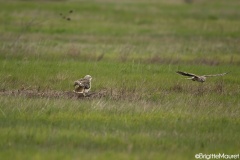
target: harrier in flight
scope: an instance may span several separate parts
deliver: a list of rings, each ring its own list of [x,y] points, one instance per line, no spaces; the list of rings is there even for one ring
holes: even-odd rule
[[[184,76],[188,76],[190,78],[186,78],[192,80],[192,81],[203,82],[201,83],[205,82],[207,77],[222,76],[228,74],[228,73],[217,74],[211,75],[203,75],[201,76],[190,73],[179,71],[175,72]]]
[[[85,77],[78,80],[74,82],[74,88],[75,86],[74,92],[79,94],[83,94],[85,97],[85,94],[89,92],[91,88],[91,83],[92,77],[90,75],[86,75]]]

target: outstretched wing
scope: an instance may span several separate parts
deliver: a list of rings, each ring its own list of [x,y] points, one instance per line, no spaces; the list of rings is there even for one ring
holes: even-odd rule
[[[194,77],[197,76],[197,75],[190,73],[179,71],[175,72],[184,76],[186,76],[193,77],[194,75]]]
[[[229,73],[230,72],[226,72],[226,73],[217,74],[211,75],[204,75],[204,77],[210,77],[219,76],[223,76]]]

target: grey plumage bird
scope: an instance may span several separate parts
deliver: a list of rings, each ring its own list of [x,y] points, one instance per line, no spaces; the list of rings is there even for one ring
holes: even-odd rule
[[[222,76],[228,74],[229,72],[219,74],[209,75],[202,75],[200,76],[195,74],[179,71],[175,72],[181,75],[191,77],[186,79],[189,79],[193,81],[202,82],[202,83],[205,82],[207,77]]]
[[[86,75],[85,77],[78,80],[74,82],[74,88],[75,86],[74,92],[79,94],[83,94],[85,97],[86,93],[88,93],[90,91],[91,87],[91,83],[92,77],[90,75]]]

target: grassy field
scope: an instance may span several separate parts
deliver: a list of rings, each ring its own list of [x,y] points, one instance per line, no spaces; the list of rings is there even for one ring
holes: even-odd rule
[[[197,153],[211,154],[212,153],[239,154],[240,142],[240,76],[239,72],[240,62],[240,13],[239,9],[240,1],[236,0],[195,0],[191,1],[183,0],[132,0],[128,1],[100,0],[63,0],[41,1],[13,0],[7,1],[0,0],[1,4],[0,9],[0,145],[0,159],[109,159],[183,159],[194,159]],[[100,96],[80,98],[72,97],[66,94],[73,90],[73,82],[89,73],[93,77],[92,86],[92,92],[103,94]],[[206,82],[202,84],[190,81],[176,74],[177,69],[199,74],[209,74],[231,72],[225,76],[209,78]],[[56,92],[64,96],[53,96]]]

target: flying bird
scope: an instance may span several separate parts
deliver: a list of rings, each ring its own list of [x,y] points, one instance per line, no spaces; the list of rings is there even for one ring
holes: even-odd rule
[[[67,15],[66,15],[62,13],[58,14],[64,19],[70,21],[72,19],[69,17],[69,14],[74,13],[73,12],[73,10],[71,10],[67,13],[70,13]]]
[[[91,87],[91,83],[92,77],[90,75],[86,75],[85,77],[75,81],[74,84],[75,89],[74,90],[75,93],[82,94],[85,96],[87,92],[88,93],[90,91]]]
[[[200,76],[195,74],[179,71],[175,72],[181,75],[191,77],[186,79],[189,79],[193,81],[202,82],[202,83],[205,82],[207,77],[222,76],[228,74],[228,72],[220,74],[208,75],[202,75]]]

